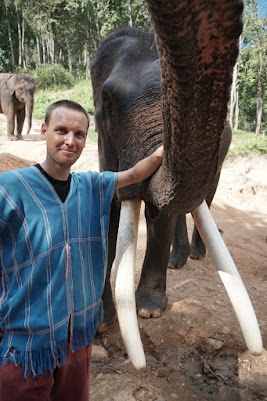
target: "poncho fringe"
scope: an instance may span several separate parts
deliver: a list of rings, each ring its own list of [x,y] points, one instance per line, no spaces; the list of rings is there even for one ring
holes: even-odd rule
[[[34,376],[52,373],[54,369],[64,365],[66,361],[67,354],[70,350],[70,344],[71,346],[71,352],[75,352],[91,344],[97,328],[102,320],[102,311],[100,308],[100,313],[95,317],[94,322],[89,322],[84,328],[78,329],[74,329],[71,335],[71,345],[67,340],[56,344],[55,349],[51,350],[51,347],[39,350],[40,351],[28,351],[18,350],[12,347],[12,346],[8,349],[0,347],[0,363],[4,365],[10,362],[14,363],[17,366],[22,366],[25,378],[32,376]]]

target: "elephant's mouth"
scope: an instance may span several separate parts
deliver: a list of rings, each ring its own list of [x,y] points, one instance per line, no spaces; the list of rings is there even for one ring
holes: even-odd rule
[[[151,203],[147,202],[149,203],[146,203],[146,218],[150,221],[155,221],[159,216],[160,212],[161,212],[159,208]]]
[[[126,187],[120,188],[117,191],[117,196],[120,201],[124,201],[129,200],[138,199],[142,200],[146,202],[148,201],[147,196],[148,190],[148,186],[150,181],[150,177],[148,179],[144,181],[137,184],[130,185]]]
[[[151,221],[155,221],[159,216],[161,212],[160,208],[155,205],[151,202],[149,201],[148,197],[148,193],[147,188],[149,183],[149,179],[145,181],[147,182],[142,182],[136,185],[132,185],[127,187],[121,188],[117,190],[117,195],[118,199],[122,202],[127,201],[133,201],[137,200],[146,202],[146,206],[147,218]]]

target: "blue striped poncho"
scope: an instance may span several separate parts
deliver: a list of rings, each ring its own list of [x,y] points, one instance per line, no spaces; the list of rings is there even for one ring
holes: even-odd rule
[[[25,376],[44,374],[65,363],[68,346],[74,351],[91,343],[96,330],[102,319],[102,305],[101,296],[103,291],[107,264],[109,218],[111,203],[116,188],[117,173],[108,172],[100,173],[96,172],[72,173],[70,190],[64,204],[51,185],[36,166],[7,172],[0,174],[0,271],[1,275],[0,292],[0,328],[4,333],[0,346],[0,363],[5,364],[10,361],[23,367]],[[67,344],[69,331],[71,335],[71,343]]]

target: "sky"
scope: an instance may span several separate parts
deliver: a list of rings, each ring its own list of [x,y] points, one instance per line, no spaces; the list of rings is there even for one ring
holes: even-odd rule
[[[262,17],[263,15],[267,15],[267,0],[257,0],[258,4],[259,13],[259,17]]]

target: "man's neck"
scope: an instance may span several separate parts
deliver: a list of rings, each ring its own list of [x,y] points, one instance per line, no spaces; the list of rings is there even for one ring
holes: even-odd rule
[[[48,162],[47,164],[47,161],[42,162],[44,163],[40,163],[41,166],[46,173],[53,178],[57,180],[65,181],[68,179],[70,172],[70,168],[68,167],[64,167],[57,165],[50,166]]]

